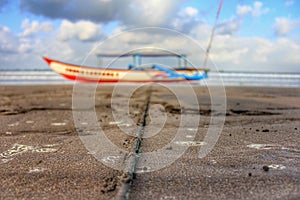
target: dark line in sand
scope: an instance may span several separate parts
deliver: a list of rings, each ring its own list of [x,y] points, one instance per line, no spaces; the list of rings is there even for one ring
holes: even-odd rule
[[[0,109],[0,115],[10,115],[25,114],[29,112],[36,111],[66,111],[72,111],[72,109],[70,108],[60,107],[62,108],[52,107],[33,107],[29,108],[22,108],[4,109]]]
[[[139,155],[142,151],[141,149],[142,143],[142,139],[146,125],[146,121],[148,114],[149,106],[151,98],[152,92],[152,87],[151,85],[147,91],[147,96],[145,108],[142,117],[142,125],[137,134],[137,136],[133,145],[133,146],[129,160],[129,170],[128,172],[124,172],[122,176],[121,185],[117,193],[116,198],[118,200],[125,200],[129,199],[130,189],[131,186],[135,177],[135,173],[136,167],[137,164],[139,159]]]

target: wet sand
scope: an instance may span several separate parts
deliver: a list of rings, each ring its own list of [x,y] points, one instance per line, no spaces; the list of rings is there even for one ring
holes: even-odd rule
[[[286,199],[300,199],[300,88],[226,87],[227,102],[225,126],[217,143],[210,154],[202,159],[198,158],[198,153],[209,125],[210,116],[215,114],[210,105],[210,98],[206,87],[195,87],[201,110],[194,110],[189,114],[201,117],[194,143],[188,143],[189,147],[185,154],[172,164],[158,171],[136,174],[130,187],[129,199]],[[121,171],[111,169],[95,159],[82,143],[74,126],[72,111],[72,97],[73,87],[66,85],[49,86],[0,86],[0,117],[1,121],[0,134],[1,139],[0,152],[0,199],[110,199],[116,197],[124,182],[124,178]],[[143,152],[154,151],[169,143],[178,128],[182,111],[175,97],[168,90],[158,87],[144,87],[137,90],[133,95],[129,104],[130,115],[135,123],[140,126],[144,125],[146,131],[149,119],[143,125],[143,115],[147,102],[147,95],[151,89],[151,97],[149,105],[160,105],[165,109],[157,110],[158,114],[164,113],[167,118],[164,128],[155,136],[142,140],[141,144]],[[129,152],[134,146],[135,137],[122,133],[112,116],[111,99],[112,86],[98,88],[95,99],[96,103],[95,107],[98,119],[104,131],[109,139],[120,148]],[[123,106],[125,93],[116,97]]]

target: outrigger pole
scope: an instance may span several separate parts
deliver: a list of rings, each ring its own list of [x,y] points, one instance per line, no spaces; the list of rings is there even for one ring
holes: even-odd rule
[[[130,69],[131,68],[142,65],[142,57],[177,57],[178,59],[178,68],[187,68],[187,65],[186,54],[179,54],[168,52],[161,53],[149,52],[130,52],[125,54],[117,53],[111,54],[101,53],[97,54],[98,64],[99,67],[101,67],[103,63],[103,58],[106,57],[116,57],[114,58],[121,57],[132,57],[133,61],[134,62],[130,65]]]
[[[215,21],[211,34],[210,38],[206,51],[205,60],[204,58],[203,68],[206,68],[208,60],[208,56],[210,51],[213,39],[215,32],[215,31],[217,24],[218,19],[222,8],[223,2],[223,0],[220,0],[218,10],[216,16]]]

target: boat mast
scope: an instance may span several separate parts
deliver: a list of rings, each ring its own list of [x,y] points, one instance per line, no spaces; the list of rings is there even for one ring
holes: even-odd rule
[[[205,68],[207,67],[208,57],[212,44],[212,43],[214,36],[217,23],[222,7],[223,3],[223,0],[220,0],[218,10],[215,18],[215,22],[212,30],[209,42],[207,47],[204,61],[203,66]]]

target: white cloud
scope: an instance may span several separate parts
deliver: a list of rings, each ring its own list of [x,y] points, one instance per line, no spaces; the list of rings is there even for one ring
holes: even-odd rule
[[[266,39],[260,38],[245,38],[217,36],[214,44],[215,44],[211,52],[213,59],[221,69],[230,70],[255,71],[295,71],[299,71],[300,59],[299,61],[298,55],[300,55],[300,45],[296,43],[289,39],[279,39],[275,41],[271,41]]]
[[[274,41],[259,37],[247,38],[242,38],[235,35],[223,35],[217,34],[214,39],[210,53],[210,56],[213,62],[217,64],[218,68],[226,70],[253,71],[299,71],[300,59],[299,61],[300,49],[300,45],[289,39],[280,38]],[[172,34],[167,34],[163,31],[158,30],[156,31],[132,32],[126,33],[116,41],[107,43],[107,46],[99,48],[103,51],[103,49],[109,49],[110,52],[121,52],[127,49],[133,49],[141,46],[148,47],[156,47],[188,54],[191,62],[197,66],[201,67],[204,59],[205,50],[211,33],[211,27],[206,24],[199,24],[191,30],[191,34],[195,40],[195,42],[186,40],[184,37],[180,37]],[[198,45],[202,45],[203,49],[199,51],[199,47],[201,49]],[[211,61],[208,66],[212,66]]]
[[[99,40],[101,35],[101,27],[93,22],[82,20],[74,23],[67,20],[63,20],[58,31],[58,39],[63,40],[67,40],[75,38],[82,41],[92,41]]]
[[[293,30],[299,27],[300,25],[300,19],[296,20],[291,20],[287,18],[283,17],[277,17],[279,18],[275,18],[275,24],[273,25],[273,29],[276,35],[282,36],[286,35]]]
[[[163,1],[159,0],[143,1],[137,0],[133,0],[129,2],[129,6],[121,9],[125,9],[121,14],[120,22],[130,27],[135,26],[160,26],[169,27],[170,21],[176,16],[179,6],[180,0],[165,0]]]
[[[112,1],[106,0],[85,0],[84,4],[81,0],[60,1],[46,0],[41,1],[31,0],[21,0],[20,6],[22,10],[30,12],[36,15],[41,15],[49,18],[58,19],[66,19],[71,21],[86,20],[97,22],[105,23],[113,21],[118,21],[120,24],[128,26],[167,26],[169,21],[176,16],[177,12],[180,8],[180,3],[185,0],[163,0],[165,1],[157,0],[146,1],[134,0],[116,0]]]
[[[193,18],[197,17],[198,13],[198,10],[196,8],[190,7],[186,7],[179,12],[179,16],[184,17]]]
[[[261,8],[263,7],[263,3],[258,1],[256,1],[255,3],[254,1],[254,6],[252,10],[252,15],[256,17],[260,16],[269,12],[269,8]]]
[[[9,54],[17,52],[18,40],[18,39],[14,34],[8,27],[0,25],[0,53],[3,54]]]
[[[218,32],[221,34],[233,34],[239,30],[243,20],[244,15],[245,16],[250,15],[253,17],[258,17],[269,12],[269,8],[267,8],[263,7],[263,3],[259,1],[256,1],[252,4],[254,5],[237,5],[236,12],[236,16],[235,16],[230,19],[225,20],[222,22],[218,24]]]
[[[254,17],[258,17],[269,12],[269,8],[263,8],[263,3],[259,1],[255,1],[252,6],[246,5],[238,5],[237,7],[237,11],[236,11],[238,16],[244,16],[248,14],[250,14]]]
[[[300,60],[299,61],[300,49],[300,44],[288,38],[279,38],[274,41],[259,37],[253,37],[249,38],[226,34],[227,35],[221,35],[217,34],[214,39],[210,53],[210,57],[219,69],[227,70],[254,71],[261,71],[282,72],[286,71],[293,72],[299,72]],[[201,44],[205,49],[209,38],[211,27],[203,25],[199,25],[192,30],[192,32],[198,33],[193,35]],[[203,59],[202,55],[198,55],[200,64]],[[192,48],[190,52],[194,52]]]
[[[228,34],[232,35],[233,34],[239,30],[241,24],[241,20],[238,18],[232,18],[228,20],[226,20],[222,22],[217,25],[217,32],[220,34]]]
[[[248,14],[252,12],[252,7],[250,6],[242,5],[238,5],[237,8],[237,15],[239,16],[243,16]]]
[[[58,30],[53,31],[45,37],[35,30],[44,31],[48,31],[47,26],[43,26],[42,23],[38,23],[26,21],[23,24],[24,32],[18,34],[13,32],[7,27],[0,25],[0,68],[17,68],[21,67],[25,69],[34,67],[37,68],[46,67],[47,65],[43,61],[41,57],[47,55],[58,59],[77,63],[78,62],[82,61],[83,57],[91,50],[93,43],[89,42],[87,43],[80,40],[70,40],[63,42],[57,39],[54,33],[58,33]],[[88,27],[84,27],[86,32],[77,33],[76,37],[78,37],[83,40],[90,39],[93,35],[93,31],[90,31]],[[84,26],[78,26],[82,28]]]
[[[200,19],[199,21],[198,16],[199,11],[195,8],[191,7],[186,7],[182,9],[179,12],[177,17],[173,19],[171,23],[172,27],[173,28],[179,31],[181,31],[185,33],[189,33],[191,29],[199,23],[200,23]]]
[[[24,19],[21,25],[22,30],[23,28],[23,33],[21,33],[21,36],[25,37],[30,36],[38,32],[44,32],[48,33],[52,31],[53,31],[54,27],[52,23],[48,22],[44,22],[40,23],[38,21],[34,21],[30,22],[31,21],[27,18],[25,19]]]
[[[223,35],[217,34],[213,43],[210,56],[220,69],[229,70],[254,71],[299,71],[300,59],[299,61],[300,49],[300,45],[287,38],[279,38],[275,41],[271,41],[263,38],[241,38],[235,35]],[[48,67],[42,60],[40,56],[44,55],[64,61],[75,63],[81,63],[84,57],[92,48],[97,46],[97,42],[82,42],[79,38],[84,39],[93,38],[89,31],[83,35],[79,36],[77,32],[72,32],[65,35],[66,39],[63,43],[55,36],[46,38],[30,37],[23,37],[19,35],[15,35],[6,27],[0,27],[0,42],[1,40],[0,58],[1,66],[20,66],[20,62],[25,67],[39,66]],[[156,47],[188,54],[191,61],[198,66],[202,65],[205,51],[211,31],[211,26],[203,23],[200,23],[192,29],[190,34],[196,41],[189,41],[184,37],[179,37],[172,33],[168,33],[165,29],[155,29],[146,31],[141,29],[137,32],[127,32],[115,40],[99,47],[99,50],[107,52],[119,52],[140,47]],[[62,26],[66,30],[70,24],[72,30],[76,30],[76,24],[65,20],[65,25],[62,25],[57,29],[61,30]],[[69,34],[78,39],[67,39]],[[97,64],[94,59],[88,63]],[[204,48],[199,52],[199,44]],[[92,54],[93,59],[96,58]]]

